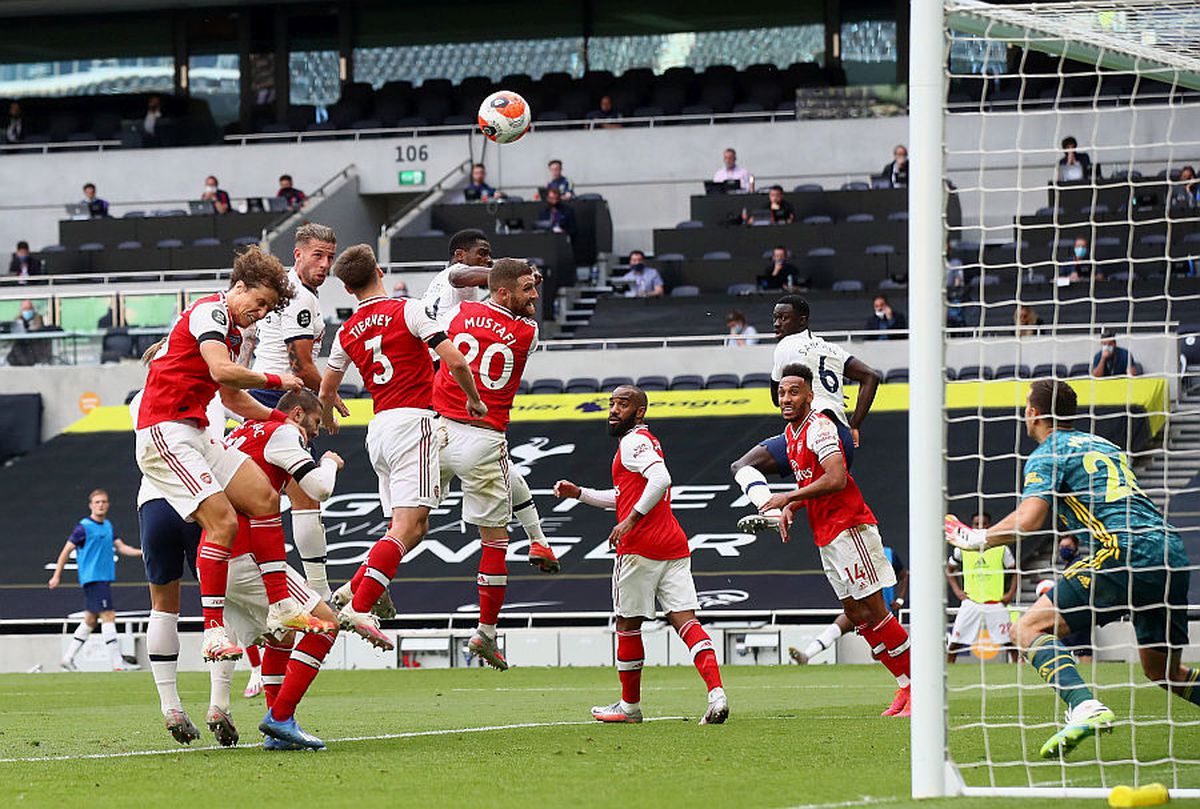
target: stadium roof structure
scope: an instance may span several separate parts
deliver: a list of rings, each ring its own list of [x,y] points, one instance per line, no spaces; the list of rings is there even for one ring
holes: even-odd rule
[[[1009,41],[1027,48],[1112,70],[1135,72],[1147,78],[1200,91],[1200,40],[1195,36],[1200,27],[1200,3],[1193,0],[1124,0],[1120,2],[1072,2],[999,5],[973,0],[948,0],[945,5],[948,27],[962,33]]]

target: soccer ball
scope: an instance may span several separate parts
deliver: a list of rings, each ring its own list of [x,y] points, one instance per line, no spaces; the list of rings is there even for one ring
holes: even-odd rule
[[[516,92],[501,90],[487,97],[480,106],[478,114],[478,125],[483,134],[492,141],[501,144],[511,143],[521,138],[529,129],[531,121],[531,110],[525,99]]]
[[[1042,596],[1049,592],[1054,587],[1055,583],[1052,579],[1043,579],[1037,583],[1035,592],[1038,597]]]

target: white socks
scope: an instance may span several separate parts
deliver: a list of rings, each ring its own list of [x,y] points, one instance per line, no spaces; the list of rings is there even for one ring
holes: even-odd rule
[[[232,678],[236,664],[236,660],[223,660],[210,662],[210,680],[211,684],[210,699],[210,704],[225,711],[230,711],[230,698]]]
[[[497,626],[494,624],[486,624],[480,623],[478,626],[478,630],[483,634],[493,640],[495,640],[497,636]]]
[[[326,601],[331,594],[327,579],[326,564],[327,542],[319,508],[312,510],[292,510],[293,539],[298,553],[302,561],[305,578],[312,589]]]
[[[527,535],[533,544],[547,545],[546,539],[541,526],[540,517],[535,506],[530,489],[523,475],[510,466],[509,471],[509,482],[513,507],[513,512]]]
[[[115,669],[124,665],[120,652],[119,641],[115,622],[101,622],[101,634],[105,643],[111,666]]]
[[[180,643],[177,627],[178,614],[151,610],[147,630],[147,650],[155,685],[159,695],[162,712],[166,715],[170,710],[182,710],[183,706],[177,688],[177,672]]]
[[[759,470],[749,466],[743,466],[734,475],[735,480],[757,510],[770,499],[772,493],[765,477]],[[763,516],[779,516],[780,512],[775,510]]]
[[[85,622],[81,622],[77,627],[74,633],[69,649],[63,658],[63,664],[71,664],[92,633],[92,628]]]
[[[844,634],[840,626],[835,622],[829,625],[812,641],[809,644],[804,651],[807,658],[811,659],[821,652],[829,648]]]
[[[627,713],[632,713],[640,710],[640,702],[634,703],[629,703],[621,699],[620,703],[621,709]]]

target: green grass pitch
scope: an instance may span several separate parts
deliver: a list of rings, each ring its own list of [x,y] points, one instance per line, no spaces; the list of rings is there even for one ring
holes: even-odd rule
[[[643,680],[646,717],[680,717],[631,726],[606,726],[590,721],[588,708],[617,697],[617,677],[611,669],[328,671],[319,676],[297,717],[330,745],[323,753],[270,753],[254,748],[183,750],[163,730],[149,673],[0,675],[0,806],[106,806],[219,807],[238,805],[505,807],[806,807],[901,806],[909,803],[909,722],[877,716],[893,695],[889,677],[876,666],[728,667],[723,670],[732,713],[726,726],[697,725],[705,694],[692,668],[647,668]],[[959,666],[951,669],[952,727],[980,719],[979,690],[962,690],[986,677],[989,722],[1015,722],[1018,715],[1017,679],[1033,685],[1035,674],[1015,666]],[[956,730],[950,737],[956,761],[979,761],[987,748],[994,761],[1021,756],[1022,733],[1018,728]],[[1135,743],[1142,762],[1167,754],[1171,735],[1163,724],[1132,728],[1123,724],[1099,743],[1106,761],[1126,758]],[[1149,689],[1137,689],[1131,706],[1138,719],[1200,720],[1195,708]],[[1098,666],[1102,696],[1126,719],[1131,707],[1128,666]],[[239,697],[247,673],[235,676],[234,715],[245,743],[255,742],[264,702]],[[1200,787],[1198,767],[1141,766],[1139,779]],[[205,674],[182,675],[181,692],[194,721],[201,724],[208,696]],[[1066,775],[1078,785],[1100,785],[1094,747],[1083,746]],[[1055,708],[1047,688],[1023,691],[1024,715],[1048,723]],[[1174,750],[1200,756],[1200,726],[1190,724],[1173,729]],[[920,803],[926,807],[1001,807],[1020,803],[1002,799],[951,799]],[[1105,784],[1131,783],[1132,764],[1104,765]],[[996,777],[1007,783],[1024,783],[1024,768],[1003,768]],[[1032,752],[1051,731],[1040,727],[1023,733]],[[1063,772],[1056,766],[1035,769],[1034,780],[1055,781]],[[1056,809],[1103,805],[1098,800],[1055,801]],[[966,777],[983,784],[988,773],[971,769]],[[204,727],[199,748],[214,744]],[[127,755],[139,751],[171,751],[155,755]]]

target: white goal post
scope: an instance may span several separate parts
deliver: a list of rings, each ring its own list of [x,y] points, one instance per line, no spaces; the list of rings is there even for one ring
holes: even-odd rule
[[[1164,716],[1150,714],[1145,702],[1160,692],[1131,661],[1124,681],[1105,685],[1123,689],[1125,747],[1108,759],[1101,744],[1080,746],[1080,761],[1043,761],[1037,747],[1063,712],[1047,713],[1049,688],[1023,660],[1015,683],[992,681],[981,663],[977,682],[956,689],[948,678],[944,515],[954,507],[953,480],[948,484],[947,354],[976,350],[982,366],[998,355],[997,344],[1021,361],[1063,363],[1069,360],[1054,343],[1067,302],[1088,310],[1095,335],[1114,326],[1122,336],[1153,331],[1162,355],[1148,358],[1148,375],[1161,378],[1168,393],[1154,412],[1166,436],[1181,382],[1172,306],[1200,300],[1200,287],[1178,290],[1172,278],[1200,275],[1200,235],[1184,241],[1183,233],[1200,224],[1200,194],[1194,194],[1183,228],[1173,211],[1179,169],[1191,158],[1200,170],[1200,0],[1118,0],[994,5],[976,0],[911,0],[908,150],[915,165],[909,176],[909,552],[912,655],[911,796],[1107,797],[1115,785],[1163,781],[1174,798],[1200,798],[1200,708],[1172,696],[1163,697]],[[1096,179],[1058,183],[1060,140],[1072,136],[1125,190],[1127,207],[1110,206]],[[978,321],[949,340],[947,286],[960,265],[978,282],[977,299],[964,304]],[[1027,303],[1054,312],[1044,356],[1036,359],[1012,315]],[[991,457],[983,448],[984,417],[982,402],[977,411],[980,467],[993,459],[1013,466],[1022,461],[1019,415],[1005,416],[1017,444]],[[983,95],[952,99],[956,46],[979,61],[971,66]],[[1163,438],[1160,477],[1143,484],[1170,517],[1170,498],[1184,490],[1168,479],[1171,452]],[[967,727],[982,736],[976,761],[956,760],[953,737]],[[1090,278],[1072,272],[1065,236],[1084,238]],[[962,230],[947,228],[946,195],[955,187],[962,206]],[[1016,700],[1013,715],[993,718],[986,711],[992,693]],[[1143,201],[1141,179],[1162,166],[1159,201]],[[1001,269],[1016,291],[1006,297],[984,291]],[[1060,195],[1089,193],[1088,210],[1059,206]],[[977,699],[973,717],[955,719],[951,701]],[[981,490],[975,502],[1004,495],[1014,506],[1021,479],[1005,492]],[[990,264],[987,250],[1003,243],[1011,258]],[[1163,225],[1167,240],[1144,237],[1146,223]],[[1166,309],[1148,324],[1134,306]],[[1100,239],[1113,239],[1111,261],[1100,254]],[[1161,203],[1161,217],[1145,209]],[[1111,305],[1125,313],[1113,322]],[[1092,399],[1090,419],[1101,419]],[[1030,131],[1044,138],[1029,146]]]

